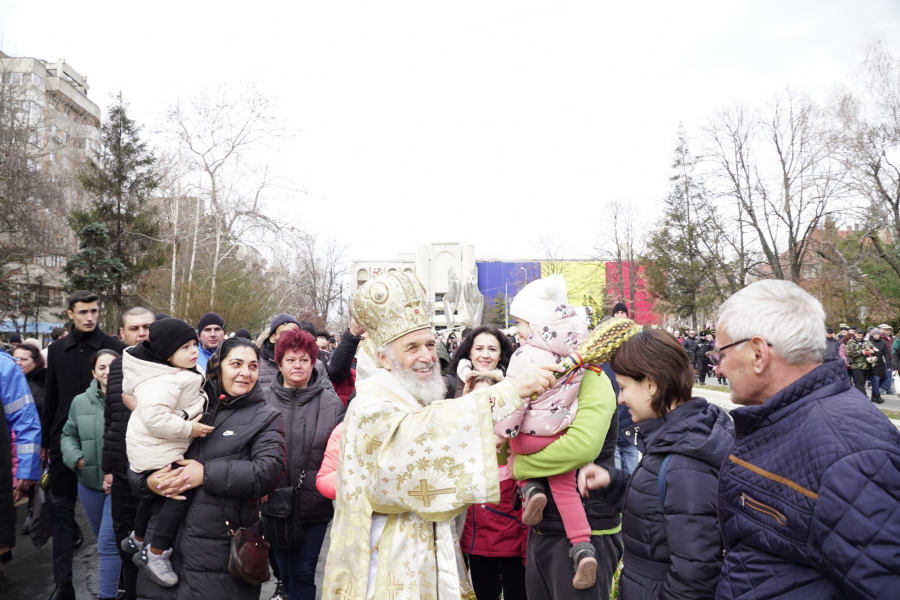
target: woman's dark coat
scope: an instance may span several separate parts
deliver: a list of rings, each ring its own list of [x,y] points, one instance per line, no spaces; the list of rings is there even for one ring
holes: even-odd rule
[[[164,588],[152,583],[142,572],[138,582],[139,598],[190,600],[201,598],[217,600],[259,600],[261,587],[244,584],[233,577],[228,570],[229,555],[231,542],[226,521],[234,528],[244,527],[258,533],[258,499],[275,489],[284,472],[285,449],[283,420],[280,412],[267,405],[261,388],[257,385],[253,391],[221,405],[211,384],[206,387],[212,400],[203,421],[216,429],[205,438],[196,438],[184,458],[197,460],[204,464],[204,484],[193,491],[191,503],[173,545],[172,565],[179,577],[179,583],[173,588]],[[150,522],[148,534],[152,540],[156,511]]]
[[[334,511],[332,501],[320,494],[316,488],[316,477],[322,463],[330,434],[337,425],[342,422],[346,408],[331,387],[321,368],[321,362],[317,364],[306,388],[284,388],[281,373],[265,392],[266,403],[282,413],[286,430],[287,462],[290,466],[290,472],[286,473],[278,487],[296,486],[309,450],[309,457],[303,482],[297,498],[297,504],[302,520],[309,523],[326,522],[333,518]],[[318,401],[318,422],[315,416]]]
[[[634,424],[643,458],[629,481],[627,474],[614,468],[609,470],[612,482],[606,494],[608,501],[623,504],[624,569],[620,581],[620,597],[624,600],[691,598],[714,598],[722,563],[723,545],[718,524],[716,503],[718,472],[734,441],[734,424],[723,410],[701,398],[693,398],[665,416]],[[667,468],[665,506],[660,502],[659,473],[666,455],[672,455]],[[603,495],[602,489],[593,494]]]
[[[27,381],[33,398],[40,416],[43,410],[45,394],[44,389],[47,370],[44,367],[39,369],[34,369],[25,375]]]

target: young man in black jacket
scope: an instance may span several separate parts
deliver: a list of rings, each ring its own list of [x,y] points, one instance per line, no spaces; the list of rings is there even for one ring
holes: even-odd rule
[[[137,600],[136,591],[138,568],[132,560],[132,555],[122,551],[121,543],[134,528],[134,522],[139,500],[133,493],[127,479],[128,466],[125,437],[129,420],[134,407],[134,398],[122,392],[123,377],[122,357],[118,357],[110,365],[106,394],[104,440],[101,466],[104,473],[104,489],[109,489],[111,494],[113,526],[122,562],[122,577],[127,600]],[[155,320],[153,312],[143,307],[136,307],[123,312],[120,321],[119,336],[129,348],[149,338],[149,326]]]
[[[42,417],[42,457],[50,459],[51,490],[54,496],[53,545],[54,581],[57,585],[50,600],[75,600],[76,596],[72,582],[72,569],[75,521],[74,514],[77,491],[76,474],[63,463],[60,448],[60,438],[73,398],[87,389],[93,379],[91,357],[102,348],[120,353],[126,347],[121,341],[104,333],[98,326],[99,297],[95,294],[81,289],[69,295],[67,315],[72,322],[70,334],[48,348],[48,367],[45,386],[45,402]]]

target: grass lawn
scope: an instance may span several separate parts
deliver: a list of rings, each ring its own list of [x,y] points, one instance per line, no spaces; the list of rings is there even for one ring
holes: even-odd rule
[[[730,393],[731,389],[727,386],[713,385],[703,385],[695,384],[693,389],[705,389],[720,392],[726,393]]]
[[[893,411],[885,409],[881,409],[881,410],[888,418],[893,419],[900,420],[900,412]]]

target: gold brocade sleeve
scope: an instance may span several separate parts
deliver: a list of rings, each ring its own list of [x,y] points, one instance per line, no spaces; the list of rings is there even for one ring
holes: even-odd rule
[[[499,502],[499,486],[493,424],[517,409],[522,403],[510,382],[503,383],[462,397],[435,402],[429,406],[412,405],[385,389],[376,395],[365,394],[366,405],[364,411],[354,411],[353,420],[360,425],[355,427],[352,452],[361,467],[368,471],[366,494],[374,512],[386,514],[413,512],[425,521],[442,521],[453,517],[474,502]]]

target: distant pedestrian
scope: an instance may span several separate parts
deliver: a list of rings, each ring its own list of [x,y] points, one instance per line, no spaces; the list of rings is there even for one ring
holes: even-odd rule
[[[197,367],[200,371],[205,370],[207,362],[212,353],[219,347],[225,338],[225,323],[223,318],[216,313],[210,312],[203,315],[198,323],[197,329],[199,336],[200,343],[199,348],[199,357],[197,363]]]

